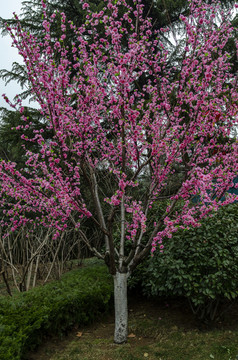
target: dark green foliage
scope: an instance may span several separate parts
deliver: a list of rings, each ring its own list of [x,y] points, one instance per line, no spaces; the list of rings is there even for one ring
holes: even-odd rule
[[[26,352],[36,347],[46,335],[53,334],[62,335],[75,324],[81,325],[89,323],[96,319],[103,313],[109,309],[113,292],[112,278],[109,274],[105,266],[97,262],[89,267],[72,271],[64,275],[60,281],[50,283],[42,287],[36,288],[26,293],[23,293],[12,298],[0,298],[0,360],[21,360]]]
[[[23,114],[28,120],[28,129],[24,129],[26,122],[22,118],[21,114],[17,111],[9,110],[4,108],[0,108],[0,115],[1,119],[0,128],[0,158],[9,161],[16,162],[18,169],[26,168],[25,161],[28,159],[25,155],[27,149],[35,153],[39,152],[40,146],[35,142],[33,143],[29,141],[23,140],[21,137],[23,134],[30,139],[34,137],[34,132],[41,129],[45,130],[46,138],[52,138],[53,135],[51,130],[47,129],[47,121],[44,119],[42,117],[38,110],[27,107],[25,107]]]
[[[145,295],[152,296],[185,296],[189,301],[193,311],[200,319],[208,321],[213,320],[219,313],[219,303],[226,299],[231,300],[237,298],[238,292],[238,204],[232,204],[220,210],[213,218],[209,218],[205,220],[200,228],[177,232],[172,239],[166,239],[164,242],[164,252],[160,254],[159,250],[155,253],[154,257],[147,260],[137,271],[130,281],[132,286],[138,284],[139,279],[142,278],[142,288]]]

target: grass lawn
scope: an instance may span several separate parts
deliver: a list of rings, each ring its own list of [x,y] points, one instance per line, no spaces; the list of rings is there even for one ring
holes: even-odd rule
[[[112,313],[99,322],[89,326],[81,328],[76,328],[66,337],[49,339],[39,348],[34,353],[28,354],[27,360],[139,360],[143,359],[154,360],[238,360],[238,304],[234,304],[221,321],[211,328],[199,325],[194,318],[189,309],[185,300],[180,300],[172,301],[168,303],[163,301],[157,302],[150,301],[143,298],[132,299],[129,303],[129,332],[128,343],[121,345],[115,345],[113,341],[114,319]]]

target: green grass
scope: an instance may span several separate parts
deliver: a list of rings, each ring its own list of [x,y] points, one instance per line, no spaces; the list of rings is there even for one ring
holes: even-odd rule
[[[145,300],[143,300],[131,306],[129,325],[129,334],[135,335],[135,337],[129,337],[127,343],[122,345],[115,345],[113,342],[113,332],[114,326],[113,313],[102,322],[83,328],[76,330],[71,334],[70,338],[65,340],[62,344],[55,346],[48,358],[46,355],[47,349],[52,348],[51,341],[36,354],[33,360],[147,360],[209,360],[213,359],[218,360],[238,360],[238,324],[235,320],[236,313],[238,309],[238,304],[233,312],[228,315],[234,319],[231,327],[229,316],[219,327],[204,331],[199,331],[193,318],[189,311],[184,311],[185,306],[176,306],[167,308],[162,304],[154,304]],[[83,332],[81,337],[77,337],[77,331]]]
[[[160,340],[156,339],[152,341],[147,340],[147,345],[145,339],[138,340],[132,338],[127,344],[121,345],[113,345],[112,338],[100,340],[101,342],[96,341],[92,338],[83,339],[72,341],[61,354],[57,353],[49,358],[52,360],[95,360],[93,359],[104,360],[108,359],[117,360],[138,360],[142,359],[159,360],[207,360],[211,359],[222,360],[234,360],[238,358],[238,345],[237,332],[231,334],[228,332],[213,332],[209,334],[200,334],[192,332],[187,334],[178,331],[173,333],[168,332],[168,334],[161,336]],[[141,340],[142,344],[138,344]]]

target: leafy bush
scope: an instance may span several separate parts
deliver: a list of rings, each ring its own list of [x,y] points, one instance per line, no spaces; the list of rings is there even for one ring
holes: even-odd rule
[[[131,286],[136,284],[141,279],[143,293],[149,296],[183,296],[187,297],[194,312],[200,319],[207,320],[214,320],[218,312],[218,306],[221,300],[227,299],[231,300],[237,298],[238,292],[238,204],[232,204],[220,210],[213,218],[209,218],[205,220],[200,228],[177,232],[172,239],[166,239],[164,242],[164,253],[156,252],[153,258],[148,259],[130,281]]]
[[[109,309],[113,292],[113,288],[112,279],[106,268],[98,263],[86,268],[74,270],[62,276],[61,280],[50,283],[42,287],[35,288],[26,293],[22,293],[11,298],[0,298],[0,359],[9,360],[20,360],[27,351],[32,349],[41,342],[44,337],[48,334],[61,334],[65,332],[75,324],[86,324],[96,319],[101,314]]]

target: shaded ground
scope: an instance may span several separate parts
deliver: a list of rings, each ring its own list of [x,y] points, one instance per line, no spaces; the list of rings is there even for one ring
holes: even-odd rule
[[[195,320],[185,300],[178,300],[168,303],[164,301],[157,302],[149,301],[143,298],[133,299],[129,304],[129,335],[127,344],[119,345],[113,345],[114,315],[110,314],[95,324],[85,327],[76,328],[71,331],[67,337],[61,338],[53,338],[49,339],[39,348],[35,352],[28,355],[26,360],[124,360],[139,360],[143,359],[158,360],[204,360],[208,359],[223,360],[238,360],[238,304],[235,304],[225,316],[223,320],[218,323],[214,327],[209,329],[198,324]]]

